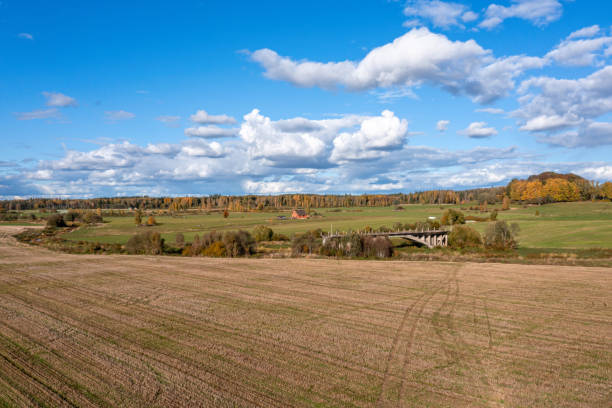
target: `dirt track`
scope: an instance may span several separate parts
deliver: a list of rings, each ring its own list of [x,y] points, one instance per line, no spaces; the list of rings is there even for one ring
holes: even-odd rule
[[[483,264],[419,263],[283,259],[220,259],[126,256],[81,256],[61,254],[16,243],[9,235],[20,227],[0,227],[0,406],[174,406],[547,406],[612,407],[612,269],[596,268]]]

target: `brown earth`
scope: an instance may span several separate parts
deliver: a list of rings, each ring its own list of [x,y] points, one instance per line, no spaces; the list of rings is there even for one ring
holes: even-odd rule
[[[425,263],[291,259],[220,259],[131,256],[71,256],[21,244],[9,236],[20,228],[0,227],[0,406],[96,406],[117,407],[231,406],[454,407],[612,407],[612,269],[601,268],[455,263]]]

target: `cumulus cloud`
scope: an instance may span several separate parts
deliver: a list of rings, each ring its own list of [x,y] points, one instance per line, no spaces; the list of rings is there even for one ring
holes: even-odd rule
[[[268,117],[261,115],[259,110],[255,109],[245,116],[239,132],[241,138],[248,146],[249,156],[253,159],[264,159],[270,166],[285,167],[322,167],[326,165],[326,146],[319,131],[304,129],[305,121],[300,118],[290,126],[290,122],[284,121],[279,127]],[[319,125],[315,121],[312,126]],[[289,125],[289,131],[286,130]]]
[[[196,113],[190,116],[191,121],[201,124],[231,124],[236,123],[236,120],[232,117],[224,114],[220,115],[212,115],[208,114],[205,110],[198,110]]]
[[[425,83],[433,84],[455,94],[467,94],[480,103],[489,103],[503,96],[514,87],[514,79],[528,69],[540,68],[547,62],[541,58],[521,56],[514,56],[497,59],[493,58],[490,51],[484,49],[473,40],[463,41],[451,41],[444,35],[433,33],[424,27],[413,29],[390,43],[373,49],[359,62],[352,61],[330,62],[326,63],[306,61],[297,61],[278,55],[275,51],[268,49],[261,49],[252,53],[251,58],[265,68],[265,76],[272,79],[287,81],[300,87],[320,87],[324,89],[343,87],[351,91],[360,91],[377,88],[402,87],[410,87]]]
[[[58,92],[41,92],[46,99],[46,106],[56,107],[60,107],[77,106],[77,102],[75,98],[66,95]]]
[[[119,111],[105,111],[105,119],[111,121],[129,120],[135,117],[135,114],[133,113],[122,110],[117,110]]]
[[[445,132],[447,130],[450,123],[450,121],[448,120],[439,120],[436,125],[437,130],[441,132]]]
[[[194,140],[187,143],[181,148],[181,152],[191,157],[209,157],[214,158],[223,157],[225,154],[225,150],[220,143],[216,142],[207,143],[203,141]]]
[[[254,194],[271,194],[296,193],[305,192],[305,186],[303,182],[297,181],[267,181],[263,180],[261,181],[245,180],[242,184],[242,186],[246,192]],[[315,189],[310,191],[316,191]]]
[[[462,22],[469,22],[474,20],[479,16],[471,11],[463,4],[451,2],[446,2],[438,0],[409,0],[404,9],[404,14],[409,17],[414,17],[430,21],[435,27],[448,28],[454,26],[463,27]]]
[[[497,135],[498,131],[492,127],[487,127],[487,122],[472,122],[467,128],[458,132],[471,138],[486,138]]]
[[[103,143],[94,149],[83,151],[68,149],[60,159],[42,161],[15,167],[8,166],[0,176],[0,197],[35,194],[94,196],[123,194],[138,195],[184,194],[198,192],[253,193],[318,192],[322,193],[410,191],[435,188],[465,188],[507,183],[512,177],[521,177],[542,170],[585,172],[595,175],[607,174],[609,164],[592,162],[564,164],[547,163],[514,147],[478,147],[467,151],[408,145],[408,122],[387,110],[376,116],[346,115],[323,119],[297,117],[273,120],[255,109],[244,116],[240,125],[239,138],[229,138],[211,141],[201,137],[188,138],[178,143],[161,143],[142,145],[126,142]],[[610,139],[610,123],[592,121],[581,125],[583,132],[591,132],[591,143],[582,134],[572,140],[571,128],[555,134],[559,138],[541,141],[553,145],[578,146]],[[469,136],[483,137],[497,132],[483,122],[475,122],[466,129]]]
[[[593,26],[573,33],[569,37],[556,46],[554,49],[547,53],[545,57],[553,60],[563,65],[572,66],[589,66],[599,64],[603,62],[605,50],[612,44],[612,37],[606,36],[595,38],[580,38],[586,36],[593,31]],[[584,30],[588,32],[579,33]],[[594,32],[591,36],[595,35]]]
[[[32,34],[23,32],[25,33],[19,33],[18,36],[20,38],[30,40],[34,40],[34,38]]]
[[[527,20],[537,26],[544,26],[559,19],[562,14],[563,8],[561,4],[558,0],[512,0],[511,5],[505,6],[494,4],[490,4],[486,10],[484,19],[480,22],[479,26],[483,28],[490,29],[498,26],[505,20],[509,18],[518,18]]]
[[[381,116],[368,118],[363,121],[357,131],[353,132],[344,132],[338,135],[333,141],[333,149],[331,154],[330,161],[336,163],[343,163],[351,161],[368,160],[383,157],[387,155],[389,151],[399,149],[403,146],[408,128],[408,122],[395,116],[393,112],[386,110],[381,113]]]
[[[612,66],[607,66],[586,77],[577,79],[560,79],[544,76],[531,78],[522,82],[519,92],[523,95],[519,98],[520,108],[513,112],[513,116],[518,118],[522,130],[532,132],[541,133],[539,140],[552,144],[569,147],[574,146],[598,146],[604,144],[609,144],[609,138],[605,136],[607,125],[600,123],[593,123],[595,119],[612,111]]]
[[[596,36],[600,31],[600,27],[597,25],[587,27],[583,28],[571,33],[567,38],[569,40],[577,38],[586,38]]]
[[[54,108],[49,108],[51,109],[37,110],[30,112],[25,112],[15,113],[16,118],[19,120],[32,120],[41,119],[56,118],[60,116],[58,109]]]
[[[238,129],[229,128],[222,128],[215,126],[200,126],[196,127],[192,127],[185,129],[184,134],[191,137],[210,138],[215,138],[232,137],[237,135]]]

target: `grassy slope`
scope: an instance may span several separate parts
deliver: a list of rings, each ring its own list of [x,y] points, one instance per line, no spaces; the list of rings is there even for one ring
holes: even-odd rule
[[[430,216],[440,217],[443,211],[440,206],[430,205],[404,205],[405,211],[393,211],[393,207],[361,208],[342,209],[339,213],[324,208],[317,211],[323,216],[305,220],[277,220],[276,215],[288,215],[288,212],[266,213],[231,213],[229,218],[225,219],[219,214],[158,217],[159,226],[148,228],[160,232],[164,238],[173,243],[176,232],[183,232],[186,238],[189,242],[195,234],[213,230],[243,229],[250,230],[258,224],[268,225],[277,232],[289,235],[318,228],[328,231],[332,225],[335,230],[359,229],[368,225],[374,228],[384,225],[391,226],[396,222],[404,223],[423,220]],[[534,248],[589,248],[593,247],[612,248],[612,202],[581,202],[550,204],[537,207],[515,208],[509,211],[499,213],[499,219],[516,222],[521,226],[520,246]],[[66,235],[68,239],[125,243],[132,234],[144,230],[144,227],[135,227],[132,217],[109,217],[103,226],[85,227]],[[469,224],[482,232],[486,227],[486,223]],[[488,215],[475,212],[466,213],[479,216]],[[539,211],[540,215],[536,216],[535,211]]]

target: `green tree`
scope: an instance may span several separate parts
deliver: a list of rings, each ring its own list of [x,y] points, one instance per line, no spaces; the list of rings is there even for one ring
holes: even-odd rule
[[[497,221],[488,225],[484,235],[484,243],[487,248],[504,250],[516,248],[517,244],[515,237],[519,230],[518,224],[514,223],[510,225],[505,221]]]
[[[466,225],[456,225],[452,230],[449,235],[449,245],[454,248],[476,248],[482,246],[482,239],[480,234],[474,229]]]
[[[274,235],[274,233],[272,229],[264,225],[259,225],[254,228],[253,233],[256,242],[271,241]]]
[[[450,208],[443,213],[440,221],[441,225],[446,225],[465,224],[465,216],[461,211]]]

